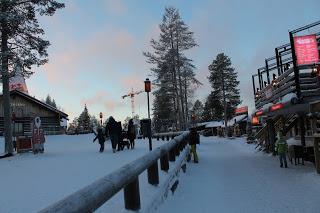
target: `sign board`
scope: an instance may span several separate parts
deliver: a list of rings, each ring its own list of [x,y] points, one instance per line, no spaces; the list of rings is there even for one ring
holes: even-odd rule
[[[240,114],[244,114],[248,113],[248,106],[243,106],[245,107],[240,107],[235,109],[235,114],[238,114],[236,115]]]
[[[294,37],[294,46],[298,65],[308,64],[317,63],[319,60],[319,53],[317,41],[316,36],[315,34],[311,35],[299,36]]]

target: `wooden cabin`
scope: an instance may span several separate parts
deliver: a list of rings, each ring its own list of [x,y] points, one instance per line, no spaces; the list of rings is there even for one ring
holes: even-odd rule
[[[41,118],[42,129],[43,127],[45,134],[49,135],[56,134],[60,134],[64,133],[64,129],[61,127],[60,122],[64,119],[68,120],[68,115],[65,113],[37,99],[27,94],[17,90],[10,91],[10,100],[12,116],[12,120],[13,136],[30,136],[32,131],[33,125],[33,121],[36,116]],[[4,134],[3,133],[4,129],[3,106],[3,95],[0,95],[0,133]]]

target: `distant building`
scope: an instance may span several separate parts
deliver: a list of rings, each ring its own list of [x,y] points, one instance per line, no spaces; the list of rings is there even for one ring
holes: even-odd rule
[[[16,90],[12,90],[10,93],[10,98],[11,110],[13,121],[12,123],[13,133],[15,136],[26,135],[31,135],[32,125],[33,119],[38,116],[41,118],[41,123],[44,130],[45,134],[61,134],[65,132],[65,128],[60,126],[62,121],[68,120],[68,115],[65,113],[37,99],[29,95],[24,92]],[[3,133],[4,129],[3,101],[3,96],[1,93],[0,98],[0,133],[4,134]]]

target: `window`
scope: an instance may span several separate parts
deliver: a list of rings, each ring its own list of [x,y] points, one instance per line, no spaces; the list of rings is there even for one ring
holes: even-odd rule
[[[23,123],[21,122],[16,122],[12,124],[13,135],[15,136],[18,135],[22,135],[24,134],[23,127]]]

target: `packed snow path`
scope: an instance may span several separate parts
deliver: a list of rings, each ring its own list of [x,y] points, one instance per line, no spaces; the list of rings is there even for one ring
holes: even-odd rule
[[[200,146],[198,146],[198,152],[200,160],[200,164],[188,164],[186,174],[181,173],[179,185],[174,195],[170,195],[163,205],[160,206],[157,212],[175,213],[178,212],[188,212],[192,213],[199,212],[203,213],[222,212],[234,213],[245,212],[260,213],[277,212],[282,213],[287,212],[293,213],[295,212],[316,213],[320,212],[320,204],[319,200],[320,186],[320,176],[316,174],[312,164],[294,166],[289,163],[289,168],[279,168],[278,158],[253,150],[255,145],[249,145],[245,143],[244,139],[236,139],[232,140],[215,137],[202,137]]]

